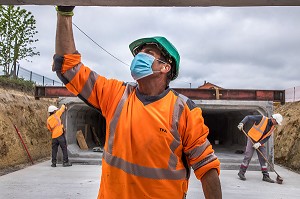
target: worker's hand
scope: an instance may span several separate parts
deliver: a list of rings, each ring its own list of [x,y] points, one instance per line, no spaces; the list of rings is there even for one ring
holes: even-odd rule
[[[63,104],[64,107],[65,105],[65,110],[67,110],[67,108],[66,104]]]
[[[239,123],[237,127],[240,131],[242,131],[244,123],[243,125],[243,123]]]
[[[262,145],[258,142],[254,144],[253,147],[253,148],[257,149]]]
[[[56,8],[57,12],[61,15],[68,16],[72,16],[74,15],[73,11],[75,7],[76,6],[56,6]]]

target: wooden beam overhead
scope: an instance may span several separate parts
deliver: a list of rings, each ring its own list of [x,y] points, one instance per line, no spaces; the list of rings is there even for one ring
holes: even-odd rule
[[[216,6],[233,7],[256,6],[300,6],[300,0],[0,0],[0,5],[63,5],[86,6],[112,6],[135,7],[201,7]]]

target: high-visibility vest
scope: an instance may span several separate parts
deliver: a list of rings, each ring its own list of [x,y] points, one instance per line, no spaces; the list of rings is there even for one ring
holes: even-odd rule
[[[268,122],[268,118],[264,116],[263,116],[261,120],[256,126],[255,122],[249,131],[248,130],[248,135],[256,142],[260,140],[262,140],[267,137],[271,135],[274,130],[274,124],[271,128],[264,136],[263,134],[267,126]]]
[[[63,125],[60,118],[65,109],[65,107],[63,104],[62,107],[53,114],[52,115],[48,117],[47,122],[47,127],[52,134],[52,138],[56,138],[62,135],[63,133]]]
[[[70,91],[77,95],[88,104],[101,111],[106,120],[106,139],[103,153],[101,183],[98,198],[103,199],[133,199],[148,198],[183,199],[187,191],[190,166],[194,169],[196,177],[200,179],[209,169],[215,169],[220,173],[220,163],[207,139],[208,129],[204,122],[201,109],[186,97],[177,93],[171,89],[167,89],[159,96],[144,97],[137,91],[137,84],[118,81],[100,76],[80,62],[80,55],[65,55],[54,60],[54,70],[61,71],[60,77]]]

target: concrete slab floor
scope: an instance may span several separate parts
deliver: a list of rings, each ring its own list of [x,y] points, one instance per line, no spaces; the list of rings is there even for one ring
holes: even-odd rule
[[[0,198],[10,199],[14,198],[31,199],[45,199],[49,198],[54,199],[94,199],[97,197],[101,172],[101,165],[78,165],[76,164],[71,167],[62,167],[59,163],[56,168],[50,167],[50,161],[46,161],[0,177]],[[282,185],[267,183],[261,180],[262,176],[260,171],[249,171],[246,173],[247,181],[239,181],[236,170],[222,170],[220,176],[223,194],[223,199],[251,199],[255,198],[274,199],[295,199],[300,197],[300,175],[276,165],[275,168],[276,170],[284,180]],[[195,177],[192,172],[189,188],[187,199],[204,198],[200,182]],[[269,173],[274,180],[277,176],[274,172]]]

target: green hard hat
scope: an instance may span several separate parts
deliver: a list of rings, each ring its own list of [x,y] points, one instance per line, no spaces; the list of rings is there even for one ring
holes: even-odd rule
[[[133,42],[129,45],[130,50],[134,56],[140,51],[142,46],[146,44],[150,44],[153,43],[157,44],[160,49],[161,47],[162,52],[166,54],[166,57],[171,64],[172,66],[172,71],[173,75],[171,79],[172,80],[176,79],[178,76],[179,70],[180,56],[177,50],[172,44],[172,43],[168,41],[165,37],[158,36],[154,36],[156,37],[142,38],[137,40]]]

